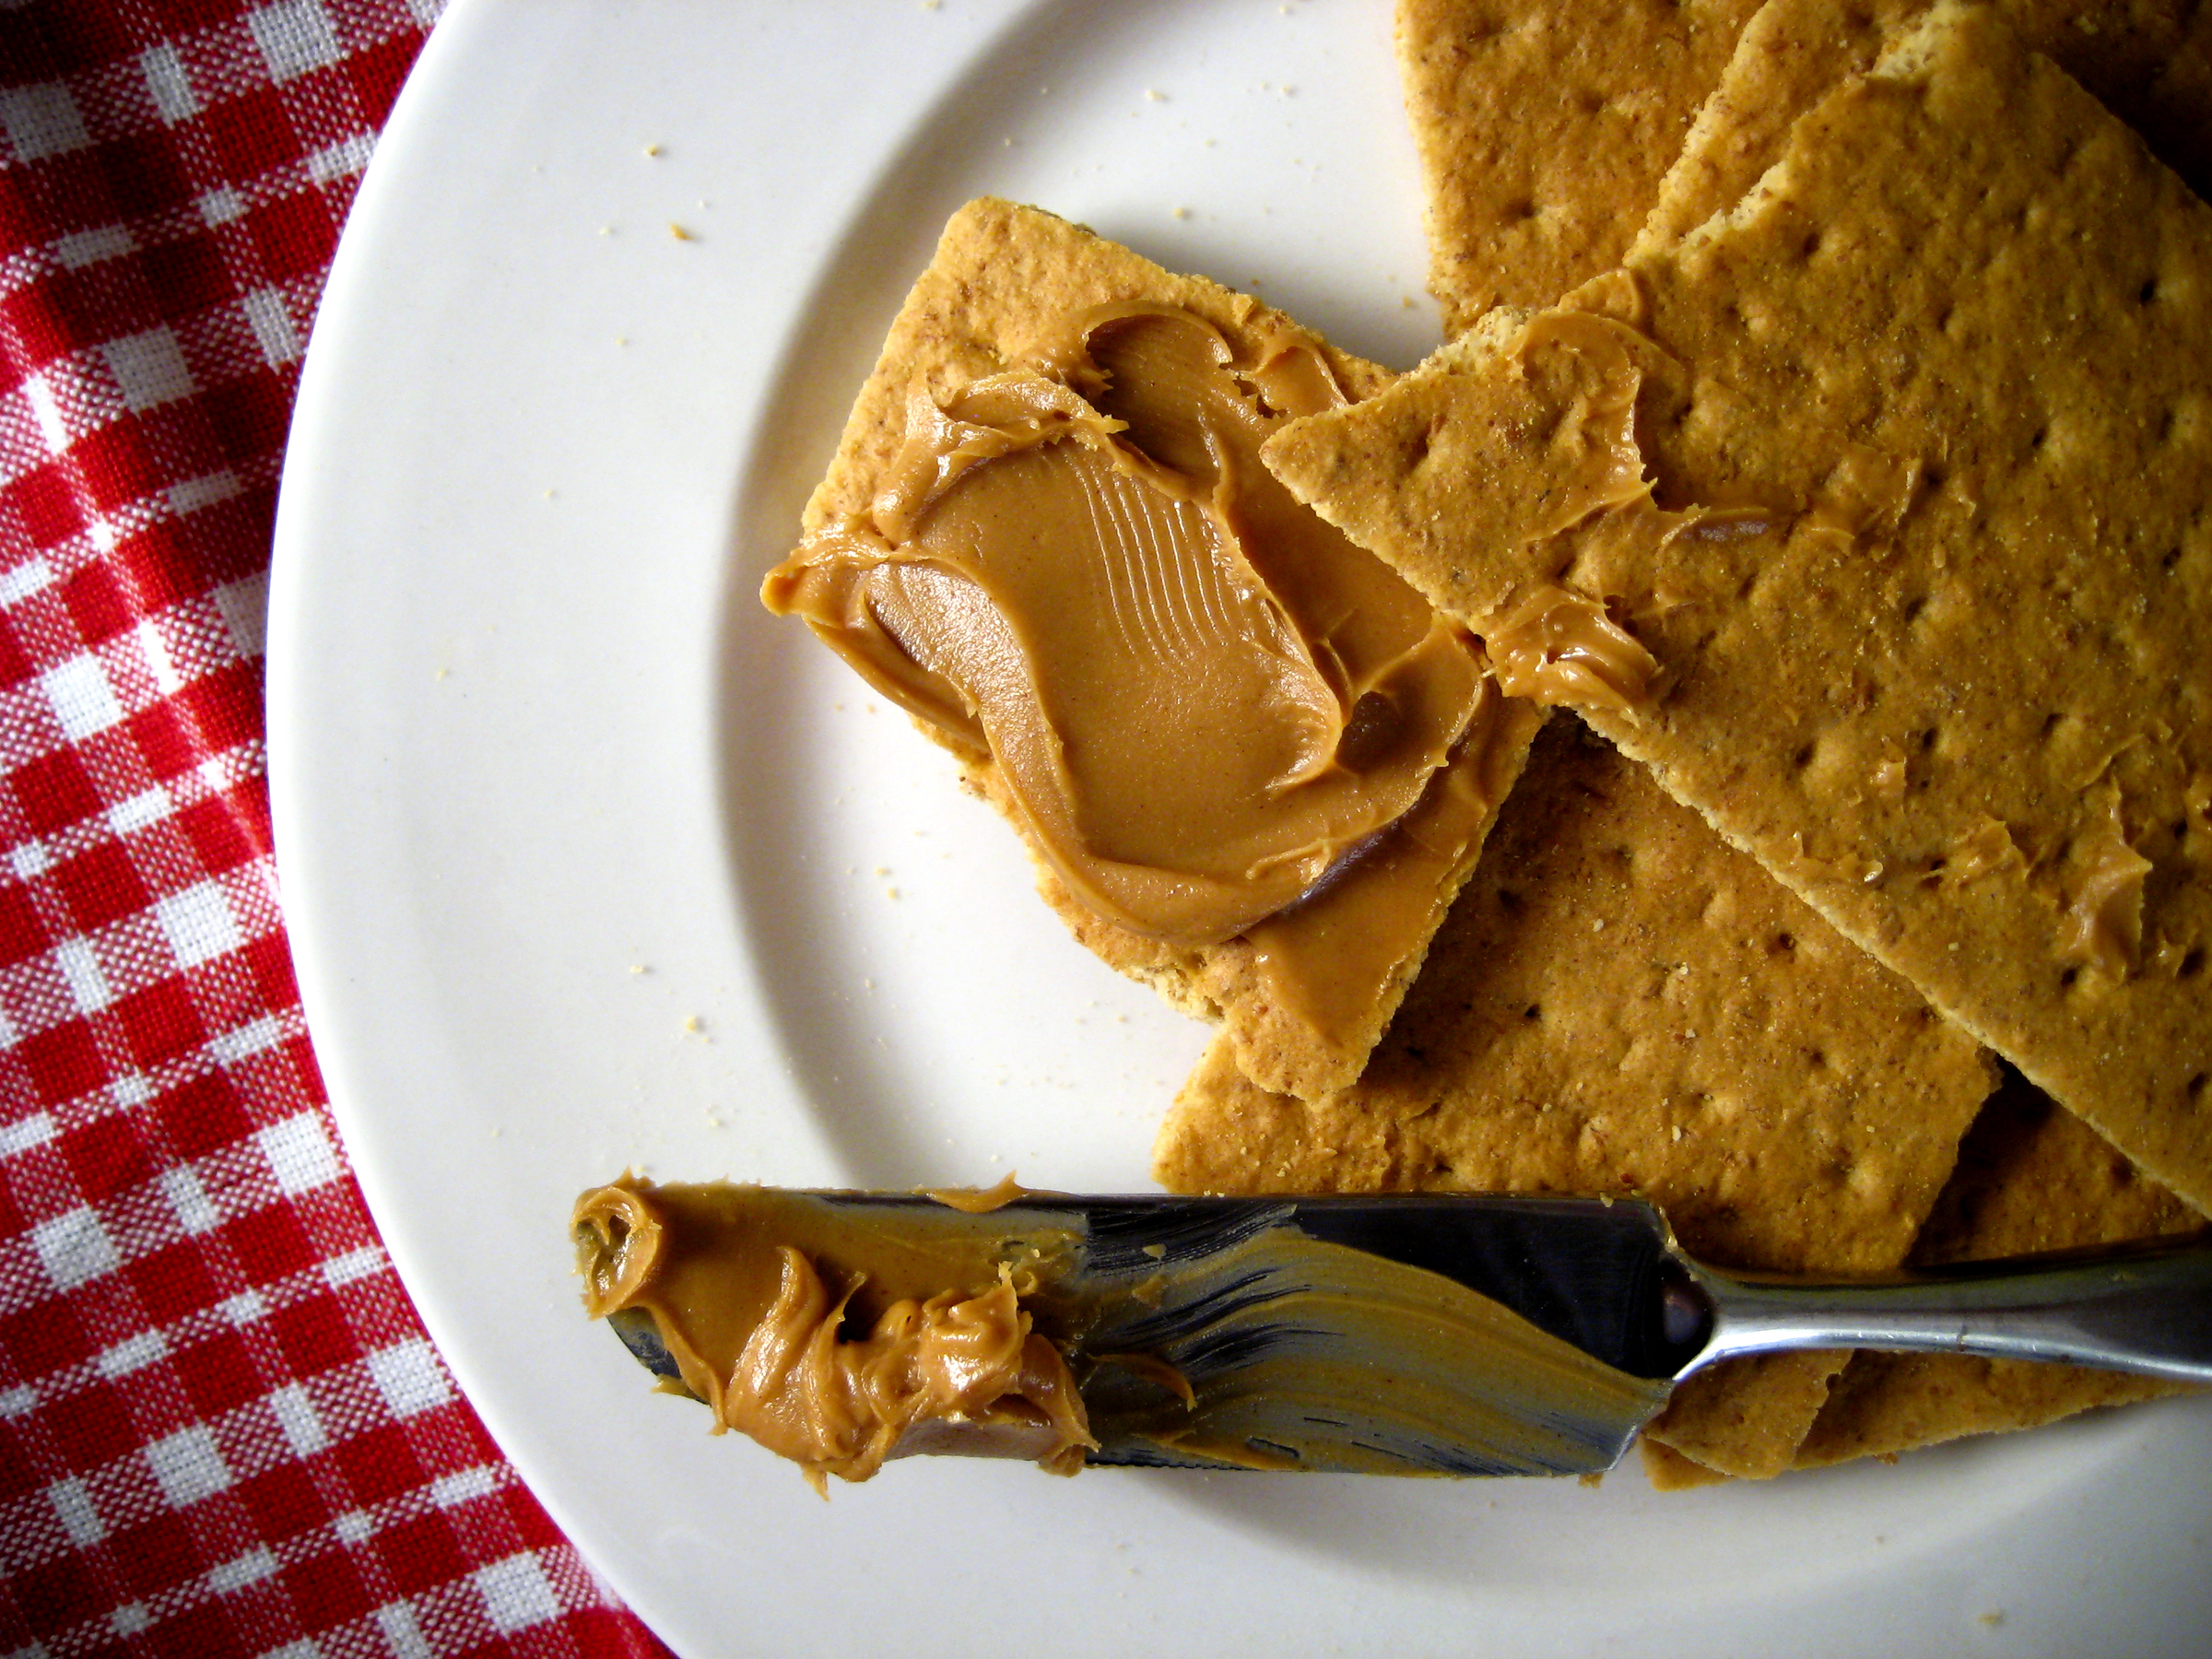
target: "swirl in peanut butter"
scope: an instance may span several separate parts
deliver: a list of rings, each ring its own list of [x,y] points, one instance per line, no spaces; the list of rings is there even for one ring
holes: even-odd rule
[[[1062,324],[1002,372],[977,380],[940,405],[918,390],[910,406],[905,444],[870,511],[815,532],[763,584],[769,608],[800,615],[863,675],[975,759],[996,762],[1040,848],[1079,901],[1108,920],[1182,948],[1220,943],[1292,904],[1418,803],[1475,712],[1484,675],[1470,641],[1395,575],[1292,499],[1259,463],[1257,450],[1281,419],[1343,400],[1319,350],[1286,331],[1241,363],[1216,328],[1184,311],[1135,303],[1101,307]]]

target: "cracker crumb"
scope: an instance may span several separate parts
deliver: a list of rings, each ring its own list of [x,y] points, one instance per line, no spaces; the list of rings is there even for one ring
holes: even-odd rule
[[[2005,1624],[2006,1615],[2002,1610],[1994,1609],[1982,1613],[1977,1621],[1985,1628],[1994,1630]]]
[[[649,158],[658,158],[663,152],[662,145],[656,143],[649,143],[643,147],[642,153]]]
[[[690,241],[698,240],[693,233],[678,223],[671,221],[668,226],[669,234],[675,240],[681,241]]]

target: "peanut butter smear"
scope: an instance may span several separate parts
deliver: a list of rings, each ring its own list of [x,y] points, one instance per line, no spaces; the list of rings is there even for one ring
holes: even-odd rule
[[[1485,673],[1470,640],[1386,567],[1293,500],[1258,461],[1258,448],[1282,420],[1345,401],[1320,352],[1288,330],[1242,364],[1213,326],[1176,308],[1132,302],[1098,308],[1057,324],[1004,371],[976,380],[940,404],[918,388],[910,403],[905,444],[871,509],[813,534],[762,584],[769,609],[800,616],[863,676],[974,758],[994,759],[1043,853],[1079,901],[1110,921],[1182,948],[1220,944],[1293,904],[1419,803],[1475,712]]]
[[[572,1217],[588,1310],[595,1318],[632,1311],[649,1314],[688,1391],[712,1408],[717,1431],[734,1428],[800,1466],[819,1491],[829,1473],[854,1482],[871,1477],[888,1457],[936,1450],[1026,1458],[1054,1473],[1074,1474],[1092,1448],[1081,1396],[1060,1350],[1037,1331],[1021,1300],[1043,1257],[1006,1260],[961,1230],[907,1219],[898,1231],[867,1230],[796,1196],[747,1186],[654,1186],[630,1178],[582,1194]]]

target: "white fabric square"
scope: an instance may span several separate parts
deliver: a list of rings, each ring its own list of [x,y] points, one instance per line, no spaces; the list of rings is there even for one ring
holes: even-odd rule
[[[264,1016],[248,1024],[217,1035],[206,1045],[208,1053],[220,1064],[235,1065],[274,1045],[282,1039],[281,1028],[274,1016]]]
[[[373,135],[364,130],[308,155],[304,161],[310,177],[316,184],[326,187],[337,180],[358,174],[365,170],[373,151],[375,141]]]
[[[276,3],[249,13],[246,21],[275,81],[280,82],[316,68],[336,64],[341,53],[328,18],[317,0],[280,0]]]
[[[174,333],[164,325],[105,343],[100,348],[115,378],[127,406],[134,411],[141,411],[191,395],[196,388]]]
[[[244,202],[236,191],[226,185],[210,190],[197,198],[195,204],[205,223],[211,228],[235,220],[246,211]]]
[[[283,1194],[295,1196],[337,1179],[340,1171],[336,1157],[314,1112],[303,1112],[258,1132],[255,1136]]]
[[[200,107],[182,63],[172,45],[163,43],[147,50],[140,57],[140,67],[157,111],[165,124],[173,125],[198,113]]]
[[[12,1157],[44,1144],[52,1138],[54,1131],[50,1114],[41,1112],[11,1124],[0,1124],[0,1157]]]
[[[162,1171],[158,1180],[158,1184],[184,1232],[191,1236],[204,1233],[220,1223],[220,1215],[194,1171],[189,1166],[178,1165]]]
[[[53,580],[53,571],[42,557],[35,556],[0,575],[0,606],[11,606],[44,589]]]
[[[143,1604],[133,1602],[117,1607],[110,1616],[111,1628],[120,1636],[126,1637],[142,1632],[150,1627],[152,1620]]]
[[[165,788],[156,785],[109,809],[106,817],[111,829],[119,835],[127,834],[157,823],[169,815],[172,804]]]
[[[227,469],[183,481],[169,488],[167,497],[171,510],[181,517],[241,494],[241,487],[235,474]]]
[[[493,1626],[503,1634],[511,1634],[558,1617],[560,1610],[551,1586],[533,1555],[518,1554],[482,1569],[474,1575]]]
[[[283,298],[276,288],[265,288],[249,292],[241,300],[242,310],[266,363],[274,367],[295,360],[300,355],[300,344]]]
[[[152,1084],[143,1073],[132,1072],[119,1077],[110,1087],[110,1096],[119,1106],[131,1107],[142,1104],[152,1098],[155,1091]]]
[[[345,1512],[334,1518],[331,1529],[339,1541],[350,1547],[358,1547],[374,1535],[376,1527],[371,1517],[359,1510]]]
[[[265,1579],[276,1571],[277,1562],[266,1548],[258,1548],[209,1570],[206,1576],[206,1583],[217,1594],[230,1593]]]
[[[120,1262],[116,1251],[89,1207],[80,1207],[33,1228],[31,1235],[33,1247],[53,1285],[66,1291],[116,1268]]]
[[[112,1380],[129,1375],[165,1356],[169,1350],[167,1341],[159,1330],[149,1330],[104,1350],[96,1357],[95,1368],[103,1377]]]
[[[126,226],[117,224],[93,229],[71,233],[59,237],[54,245],[56,257],[65,268],[77,269],[134,252],[135,244]]]
[[[324,1262],[322,1271],[326,1282],[334,1288],[382,1270],[387,1263],[381,1245],[368,1245]]]
[[[239,947],[243,941],[221,887],[211,880],[156,900],[155,912],[180,965],[191,968]]]
[[[417,1339],[371,1353],[367,1358],[371,1375],[394,1418],[401,1419],[447,1402],[452,1394],[428,1342]]]
[[[69,987],[73,1000],[79,1012],[92,1013],[106,1007],[112,999],[112,993],[93,949],[88,940],[78,937],[65,940],[54,948],[53,959]]]
[[[35,1392],[27,1386],[19,1385],[15,1388],[0,1393],[0,1418],[11,1418],[21,1416],[33,1408],[37,1403]]]
[[[441,1508],[449,1508],[490,1495],[497,1488],[490,1469],[480,1465],[441,1477],[432,1483],[430,1494],[433,1502]]]
[[[123,710],[108,680],[104,667],[96,656],[86,654],[74,657],[41,675],[40,683],[65,735],[72,742],[81,742],[115,724],[123,716]]]
[[[432,1652],[409,1604],[403,1601],[388,1604],[378,1608],[373,1617],[395,1659],[432,1659]]]
[[[325,1449],[329,1440],[320,1418],[303,1387],[295,1382],[269,1395],[269,1404],[287,1441],[296,1455],[304,1456]]]
[[[66,87],[58,81],[0,90],[0,125],[4,125],[20,160],[26,162],[86,147],[91,142],[80,113]]]
[[[217,1306],[216,1312],[235,1326],[241,1326],[257,1321],[265,1316],[268,1311],[265,1300],[259,1291],[250,1289],[224,1300]]]
[[[232,1477],[207,1429],[194,1425],[146,1445],[145,1457],[166,1499],[172,1507],[182,1508],[229,1487]]]
[[[98,1542],[106,1535],[104,1524],[100,1518],[89,1493],[80,1479],[72,1477],[54,1482],[47,1488],[47,1495],[69,1539],[81,1548]]]
[[[11,851],[9,858],[10,867],[18,879],[28,881],[43,873],[51,866],[52,859],[42,843],[35,841],[26,842]]]

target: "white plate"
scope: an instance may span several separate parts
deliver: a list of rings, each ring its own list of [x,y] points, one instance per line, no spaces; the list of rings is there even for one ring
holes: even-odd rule
[[[953,787],[947,761],[751,593],[781,552],[886,323],[951,208],[985,191],[1046,205],[1167,263],[1250,286],[1359,352],[1407,366],[1434,342],[1414,180],[1381,3],[1051,5],[483,0],[440,24],[370,169],[316,327],[283,486],[272,611],[270,724],[280,865],[307,1012],[355,1166],[404,1278],[471,1400],[557,1519],[638,1611],[682,1653],[1115,1653],[1152,1638],[1178,1652],[1581,1653],[2201,1653],[2212,1586],[2212,1411],[2189,1402],[1782,1483],[1657,1499],[1630,1470],[1603,1488],[1093,1473],[1065,1485],[1017,1466],[906,1464],[822,1505],[792,1472],[665,1398],[577,1308],[563,1224],[574,1193],[633,1163],[666,1177],[895,1186],[997,1176],[1089,1190],[1141,1187],[1152,1128],[1202,1035],[1076,949],[1035,900],[1011,836]]]

